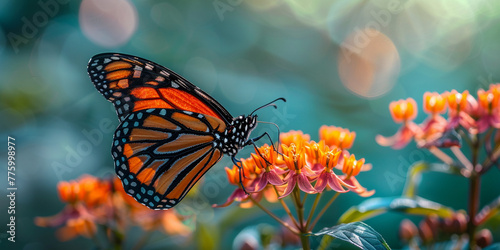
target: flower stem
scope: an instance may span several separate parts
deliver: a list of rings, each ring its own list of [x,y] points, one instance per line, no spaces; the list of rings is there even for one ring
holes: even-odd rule
[[[489,154],[487,158],[484,161],[482,165],[484,169],[490,169],[488,168],[492,166],[499,157],[500,155],[500,144],[499,144],[495,146],[491,154]]]
[[[303,215],[304,209],[303,204],[301,204],[300,193],[300,191],[297,186],[296,186],[293,191],[292,196],[294,203],[296,207],[297,214],[299,221],[299,230],[302,231],[303,231],[304,223],[304,213]]]
[[[452,165],[454,161],[453,160],[453,159],[441,150],[435,146],[433,146],[429,148],[429,150],[432,154],[445,163],[449,165]]]
[[[308,230],[312,231],[313,228],[309,228],[310,223],[311,225],[312,216],[313,216],[318,203],[322,195],[322,193],[318,193],[315,198],[314,202],[308,217],[306,221],[306,226],[305,226]]]
[[[117,230],[110,228],[112,227],[107,227],[107,234],[109,235],[108,238],[110,242],[111,244],[112,242],[112,248],[115,249],[122,249],[123,247],[123,235],[119,232]]]
[[[470,137],[469,138],[469,134],[467,130],[466,130],[462,127],[458,132],[460,136],[464,139],[469,146],[470,148],[473,143]]]
[[[499,132],[492,128],[491,127],[483,138],[484,143],[480,143],[480,145],[484,145],[484,146],[486,153],[486,158],[483,162],[483,164],[481,164],[482,168],[480,171],[480,175],[488,171],[494,164],[498,164],[496,159],[493,159],[493,154],[496,148],[497,148],[497,144],[495,138],[498,134],[498,133]],[[492,139],[493,141],[493,150],[492,147]],[[495,135],[492,133],[496,131]]]
[[[303,250],[310,250],[309,239],[309,237],[305,235],[307,234],[301,233],[300,236]]]
[[[301,202],[302,205],[304,205],[307,197],[308,196],[308,192],[307,194],[306,192]]]
[[[282,220],[274,214],[269,210],[263,206],[258,202],[250,195],[247,197],[249,197],[251,201],[265,212],[277,221],[286,228],[288,229],[295,234],[299,234],[301,233],[294,228],[289,225],[289,224]]]
[[[474,167],[472,164],[463,153],[459,147],[455,146],[454,146],[450,148],[452,152],[453,152],[456,157],[462,164],[466,169],[472,171],[473,167]]]
[[[310,248],[309,242],[309,238],[306,234],[308,233],[307,229],[304,223],[304,205],[301,201],[300,194],[300,189],[296,186],[293,191],[292,194],[292,198],[296,207],[297,214],[299,221],[299,226],[300,236],[299,234],[301,241],[303,250],[309,250]]]
[[[467,233],[469,237],[469,249],[476,249],[475,234],[476,228],[475,217],[478,211],[480,194],[479,196],[480,186],[480,175],[477,168],[478,162],[478,158],[480,146],[478,138],[474,138],[473,143],[471,146],[472,158],[471,160],[473,168],[471,175],[469,179],[470,182],[469,189],[468,212],[469,220],[467,224]]]
[[[286,204],[283,199],[278,199],[286,212],[288,215],[290,219],[294,224],[296,228],[299,228],[297,221],[291,212],[289,208]],[[278,198],[280,196],[278,190],[277,191],[276,186],[273,186]]]
[[[470,178],[469,195],[468,213],[469,219],[467,226],[467,232],[469,236],[469,249],[476,249],[476,244],[474,235],[476,230],[475,216],[478,212],[480,187],[480,176],[476,173],[474,171]]]
[[[323,208],[320,212],[316,217],[315,219],[311,225],[311,229],[315,227],[316,224],[329,207],[333,202],[338,197],[340,193],[337,192],[329,201]]]

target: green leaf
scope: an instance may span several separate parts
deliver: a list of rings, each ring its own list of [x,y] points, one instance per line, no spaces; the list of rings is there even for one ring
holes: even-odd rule
[[[407,177],[407,181],[405,187],[403,191],[403,196],[412,197],[417,197],[417,189],[421,179],[421,175],[425,172],[438,172],[452,174],[457,175],[461,175],[460,167],[454,165],[450,165],[439,163],[434,163],[430,164],[425,162],[418,162],[413,164],[408,171]]]
[[[325,228],[318,232],[311,235],[317,236],[321,236],[326,235],[334,237],[348,242],[362,249],[372,249],[376,250],[381,249],[390,249],[390,248],[381,235],[372,228],[366,224],[362,222],[356,222],[347,224],[342,224],[329,228]]]
[[[217,227],[213,226],[214,225],[200,223],[199,224],[196,231],[195,232],[195,237],[198,249],[215,249],[219,248],[220,233]]]
[[[347,223],[355,221],[359,221],[367,219],[383,213],[392,211],[410,214],[423,215],[435,214],[441,217],[451,217],[454,212],[454,210],[437,203],[428,200],[420,197],[411,198],[405,197],[385,197],[381,198],[372,198],[367,200],[356,206],[352,207],[341,216],[338,223]]]
[[[476,218],[476,221],[477,225],[481,225],[481,224],[485,223],[499,213],[500,213],[500,196],[484,207],[483,208],[478,214]]]

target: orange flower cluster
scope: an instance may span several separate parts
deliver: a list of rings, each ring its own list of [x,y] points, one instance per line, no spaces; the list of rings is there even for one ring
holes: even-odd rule
[[[470,134],[476,134],[483,133],[492,128],[500,129],[500,84],[492,84],[488,90],[480,89],[477,93],[477,99],[467,91],[460,93],[454,90],[440,94],[428,92],[424,94],[423,101],[423,105],[424,111],[430,116],[421,124],[415,124],[413,121],[417,115],[416,101],[410,98],[393,102],[389,106],[394,122],[403,124],[397,133],[390,137],[377,136],[376,141],[383,146],[390,146],[396,149],[404,148],[410,141],[415,140],[419,147],[442,147],[461,146],[461,138],[456,132],[456,128],[462,128]],[[440,116],[447,111],[447,118]]]
[[[246,159],[241,159],[241,165],[242,171],[241,176],[239,166],[234,165],[230,168],[225,167],[229,182],[237,187],[224,204],[213,206],[218,207],[225,207],[236,201],[241,202],[240,207],[250,207],[252,203],[251,199],[258,201],[263,197],[272,203],[289,195],[296,188],[308,194],[321,193],[327,188],[340,193],[351,191],[365,197],[373,195],[374,191],[369,191],[360,185],[355,177],[359,172],[371,169],[371,164],[365,164],[365,159],[357,159],[347,151],[353,144],[356,134],[346,129],[332,126],[322,126],[319,131],[319,142],[311,141],[310,136],[300,131],[291,131],[280,135],[280,144],[276,149],[271,146],[265,145],[259,148]]]
[[[101,198],[104,195],[109,195],[111,191],[111,186],[109,182],[104,182],[97,178],[92,176],[85,175],[78,180],[72,180],[68,182],[62,181],[58,183],[58,190],[59,196],[62,201],[66,203],[73,204],[80,202],[84,203],[87,207],[95,207],[101,205],[106,200]]]
[[[104,226],[109,231],[105,234],[112,232],[117,232],[124,233],[129,226],[137,225],[146,231],[163,230],[165,233],[175,235],[188,235],[191,231],[187,226],[182,223],[183,218],[172,209],[159,211],[150,209],[136,202],[133,198],[126,194],[121,183],[118,178],[112,179],[102,179],[88,175],[84,175],[78,179],[67,182],[63,181],[58,184],[58,192],[61,200],[68,205],[59,213],[50,217],[35,217],[35,224],[42,227],[60,227],[56,233],[59,240],[64,241],[70,240],[78,236],[82,236],[93,239],[96,235],[98,226]]]

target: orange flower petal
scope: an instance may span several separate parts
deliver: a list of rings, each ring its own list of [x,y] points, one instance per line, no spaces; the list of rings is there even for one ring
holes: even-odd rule
[[[428,113],[433,114],[444,113],[446,108],[446,97],[436,92],[427,92],[425,93],[424,94],[424,111]]]
[[[288,132],[280,134],[280,143],[289,147],[292,143],[298,146],[300,146],[304,143],[310,140],[310,135],[306,134],[305,134],[301,131],[296,131],[292,130]]]
[[[447,93],[447,100],[450,111],[454,112],[458,112],[462,111],[466,108],[467,104],[467,97],[469,94],[468,90],[467,90],[462,93],[457,92],[456,90],[452,90],[451,92]]]
[[[320,140],[324,140],[326,145],[333,147],[338,147],[342,149],[350,149],[355,141],[356,133],[340,127],[330,126],[323,125],[319,131],[319,136]]]
[[[414,120],[417,114],[417,106],[415,100],[412,98],[407,98],[406,100],[402,100],[391,102],[389,106],[393,120],[397,123],[399,123]]]

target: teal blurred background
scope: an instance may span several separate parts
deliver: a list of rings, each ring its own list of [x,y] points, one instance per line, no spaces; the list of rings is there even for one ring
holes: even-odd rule
[[[409,164],[421,160],[436,161],[427,151],[417,149],[414,144],[402,150],[397,151],[377,145],[374,139],[377,134],[392,135],[399,126],[392,122],[388,108],[390,101],[413,96],[421,106],[423,93],[427,91],[468,90],[474,93],[500,79],[500,2],[479,0],[403,1],[358,1],[346,0],[312,1],[290,0],[145,1],[111,0],[25,0],[0,2],[0,134],[4,143],[8,135],[15,137],[17,144],[17,234],[15,246],[7,241],[4,227],[0,227],[0,244],[20,249],[86,249],[92,246],[91,241],[82,238],[68,242],[58,242],[52,229],[36,227],[33,223],[34,216],[50,216],[60,211],[64,205],[58,199],[56,186],[58,181],[74,179],[86,173],[102,177],[111,175],[113,171],[110,149],[113,130],[100,128],[102,123],[112,123],[116,128],[118,121],[112,106],[95,90],[86,73],[86,64],[93,55],[104,52],[121,52],[146,58],[174,70],[213,96],[234,115],[250,113],[253,109],[278,97],[285,97],[288,101],[275,110],[265,109],[259,112],[259,120],[277,123],[282,131],[302,130],[316,140],[319,127],[324,124],[345,127],[358,134],[351,152],[373,164],[373,170],[359,175],[360,184],[376,191],[375,196],[400,196]],[[217,234],[222,247],[228,248],[239,231],[248,226],[263,222],[272,223],[267,215],[257,209],[243,210],[234,205],[227,208],[213,209],[210,204],[223,203],[233,188],[225,180],[224,166],[231,166],[230,160],[225,158],[208,173],[198,194],[201,205],[194,210],[200,223],[211,228],[225,222],[231,230]],[[421,189],[422,196],[457,209],[466,209],[467,181],[462,178],[437,174],[425,174]],[[402,247],[396,235],[399,222],[406,216],[399,214],[387,214],[366,221],[380,232],[393,248]],[[365,199],[350,193],[340,197],[317,227],[333,226],[342,212]],[[500,174],[494,169],[483,181],[481,203],[486,204],[498,195]],[[0,225],[7,224],[6,167],[1,167]],[[189,243],[156,235],[152,249],[179,244],[189,248],[197,246],[195,239]],[[277,135],[273,126],[259,125],[256,132],[269,131],[275,139]],[[7,145],[0,148],[1,162],[6,162]],[[247,157],[252,150],[245,150],[238,156]],[[499,229],[493,232],[497,242],[500,238]],[[426,115],[420,112],[417,121],[422,121]],[[103,135],[90,138],[89,133]]]

